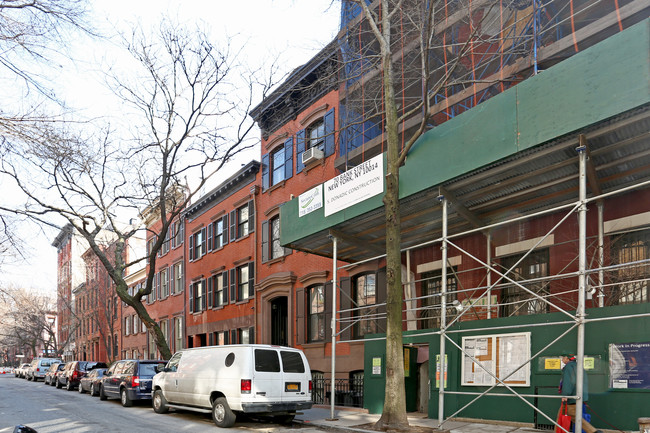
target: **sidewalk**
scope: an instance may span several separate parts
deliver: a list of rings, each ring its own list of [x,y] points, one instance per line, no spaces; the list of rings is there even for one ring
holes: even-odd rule
[[[330,417],[330,407],[317,406],[296,416],[296,421],[321,428],[351,432],[363,433],[370,431],[359,426],[373,423],[379,419],[380,414],[368,414],[366,411],[335,407],[335,421],[327,421]],[[442,431],[447,430],[453,433],[521,433],[542,432],[549,433],[549,430],[538,430],[531,427],[526,427],[510,425],[455,421],[447,421],[442,427]],[[423,414],[411,414],[409,418],[409,425],[433,428],[438,428],[438,420],[424,417]]]

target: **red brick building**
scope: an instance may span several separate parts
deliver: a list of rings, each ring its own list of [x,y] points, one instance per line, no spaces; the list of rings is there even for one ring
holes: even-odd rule
[[[256,326],[255,295],[256,263],[260,260],[255,246],[260,240],[260,231],[255,229],[259,195],[259,162],[253,160],[217,187],[189,206],[183,214],[185,224],[187,256],[186,267],[186,317],[187,347],[197,347],[209,345],[254,343]]]

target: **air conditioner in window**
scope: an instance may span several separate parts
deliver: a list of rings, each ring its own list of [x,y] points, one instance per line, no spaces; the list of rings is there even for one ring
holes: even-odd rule
[[[302,155],[302,163],[306,165],[307,164],[314,161],[323,159],[324,155],[323,151],[317,148],[318,147],[313,147],[304,151]]]

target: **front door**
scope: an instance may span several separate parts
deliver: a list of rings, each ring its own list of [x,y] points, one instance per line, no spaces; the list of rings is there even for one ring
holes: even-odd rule
[[[287,329],[288,323],[288,306],[287,297],[279,297],[271,301],[271,344],[276,345],[289,346]]]

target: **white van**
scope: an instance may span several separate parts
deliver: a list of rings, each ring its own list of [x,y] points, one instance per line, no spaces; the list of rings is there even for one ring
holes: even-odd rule
[[[154,376],[152,386],[152,407],[158,413],[166,413],[169,407],[211,413],[218,427],[231,427],[235,422],[236,416],[234,412],[254,413],[260,415],[271,415],[276,422],[287,423],[292,421],[297,410],[312,408],[311,394],[312,388],[311,373],[308,362],[302,351],[294,348],[265,345],[225,345],[186,349],[175,353],[165,367],[158,369],[159,373]]]
[[[49,369],[52,364],[58,362],[63,362],[58,358],[35,358],[33,360],[25,373],[25,377],[29,380],[37,381],[40,379],[44,379],[46,373]]]

